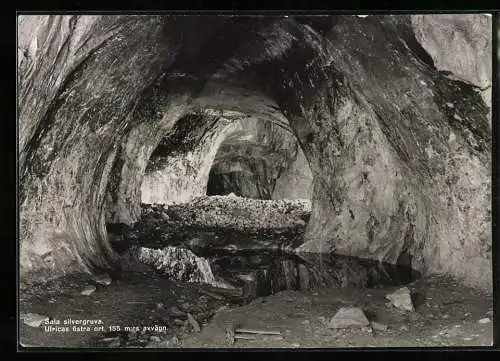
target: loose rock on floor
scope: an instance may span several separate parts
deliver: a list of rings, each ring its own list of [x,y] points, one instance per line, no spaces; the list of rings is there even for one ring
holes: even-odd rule
[[[86,286],[81,292],[81,294],[87,296],[95,292],[96,291],[96,287],[92,285],[88,285],[90,286]]]
[[[344,307],[339,310],[331,320],[328,326],[329,328],[336,329],[356,327],[362,327],[367,326],[370,324],[364,313],[361,309],[357,308],[344,308]]]
[[[43,322],[48,321],[49,321],[49,317],[34,313],[28,313],[20,316],[22,317],[24,323],[29,326],[32,327],[38,328]]]
[[[95,282],[99,284],[104,285],[106,286],[111,284],[112,280],[110,276],[109,275],[105,273],[106,274],[102,274],[95,277]]]
[[[393,306],[404,311],[412,312],[416,311],[415,310],[412,300],[410,291],[407,287],[403,287],[385,296],[390,301]]]

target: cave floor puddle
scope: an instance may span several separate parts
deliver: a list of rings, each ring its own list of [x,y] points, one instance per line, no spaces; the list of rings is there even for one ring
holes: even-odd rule
[[[260,297],[268,296],[281,291],[290,290],[303,290],[308,291],[326,288],[343,288],[347,287],[372,288],[403,285],[415,281],[420,276],[419,272],[403,266],[394,265],[329,253],[295,253],[279,251],[249,249],[245,250],[232,251],[201,248],[190,248],[196,255],[208,259],[210,263],[212,271],[216,278],[237,288],[241,288],[247,301]]]
[[[492,296],[464,286],[450,279],[434,277],[422,278],[407,285],[420,296],[420,302],[415,302],[416,312],[406,313],[387,307],[385,295],[401,286],[383,285],[378,288],[347,287],[343,288],[289,289],[267,296],[254,298],[241,305],[231,304],[230,300],[213,298],[202,291],[203,285],[176,282],[166,279],[145,265],[126,263],[120,273],[112,274],[113,282],[107,286],[96,285],[96,291],[88,296],[80,295],[81,289],[90,284],[95,284],[89,275],[72,275],[40,287],[33,286],[21,294],[20,311],[40,314],[62,323],[66,320],[103,320],[104,331],[81,331],[47,332],[43,325],[37,328],[20,323],[20,339],[22,344],[29,346],[79,348],[114,347],[193,348],[256,348],[303,348],[371,347],[486,346],[492,343],[493,322],[482,324],[477,321],[488,316],[492,320]],[[361,329],[338,331],[328,329],[325,324],[340,307],[361,307],[369,320],[388,325],[388,331],[375,331],[369,334]],[[239,340],[231,347],[225,343],[224,328],[229,321],[248,328],[280,330],[282,339],[259,337],[255,341]],[[195,333],[189,322],[187,312],[197,320],[202,331]],[[220,264],[230,261],[219,254],[213,261]],[[232,269],[242,270],[241,265]],[[137,332],[124,327],[136,328]]]

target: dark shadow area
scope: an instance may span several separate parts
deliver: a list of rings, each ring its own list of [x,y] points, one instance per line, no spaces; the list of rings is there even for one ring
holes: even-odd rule
[[[417,310],[426,303],[426,296],[423,290],[418,292],[414,292],[411,294],[412,302],[416,310]]]
[[[396,29],[408,47],[416,57],[429,66],[432,70],[436,70],[435,66],[434,61],[430,55],[422,46],[418,41],[413,30],[409,25],[411,22],[409,16],[402,16],[397,19],[399,20],[396,25]]]
[[[223,174],[218,173],[212,168],[210,172],[209,178],[207,186],[207,196],[222,195],[227,195],[233,193],[239,197],[243,197],[245,196],[239,184],[239,180],[242,176],[237,172],[230,172]],[[264,197],[260,199],[270,199],[270,195],[271,194],[267,193],[267,197]]]

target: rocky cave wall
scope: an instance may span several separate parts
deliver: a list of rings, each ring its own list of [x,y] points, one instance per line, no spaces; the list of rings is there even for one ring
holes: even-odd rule
[[[97,16],[19,16],[20,33],[18,41],[19,117],[20,231],[20,253],[21,275],[25,281],[55,277],[75,269],[107,267],[115,256],[106,239],[104,216],[105,191],[117,144],[133,126],[134,120],[127,118],[140,94],[161,72],[162,68],[172,62],[177,39],[166,37],[165,29],[171,28],[171,36],[175,31],[163,17]]]
[[[396,263],[404,254],[412,258],[412,266],[422,271],[449,274],[475,286],[491,287],[491,237],[490,176],[491,149],[490,110],[483,99],[485,88],[465,80],[464,69],[475,72],[478,80],[487,67],[477,65],[439,69],[455,52],[449,50],[458,43],[451,38],[439,45],[438,28],[423,25],[440,21],[435,15],[411,16],[370,16],[363,18],[348,16],[276,18],[125,16],[61,16],[19,17],[19,74],[21,230],[21,280],[41,280],[77,270],[112,266],[115,256],[107,241],[104,224],[108,222],[134,223],[140,216],[141,186],[149,158],[163,138],[190,114],[203,114],[197,125],[206,131],[207,139],[224,133],[213,131],[222,117],[233,127],[254,117],[291,126],[314,178],[313,207],[302,250],[335,252]],[[491,19],[483,14],[466,15],[470,20],[447,18],[448,29],[487,38],[483,52],[491,45]],[[460,36],[460,49],[467,52],[468,61],[483,62],[477,58],[479,43],[472,37]],[[176,159],[205,164],[215,156],[187,149]],[[190,193],[200,186],[172,185]],[[204,175],[211,168],[201,165]]]
[[[432,58],[435,67],[441,71],[451,72],[456,78],[478,87],[486,104],[491,108],[492,62],[492,41],[491,37],[492,29],[491,17],[487,15],[447,14],[437,14],[432,16],[416,15],[411,17],[412,26],[417,40]]]
[[[201,80],[179,76],[179,71],[172,71],[158,80],[142,97],[133,117],[145,120],[123,140],[112,173],[108,188],[107,221],[111,223],[122,223],[130,225],[140,218],[140,201],[151,201],[141,196],[141,187],[148,193],[148,187],[165,188],[174,179],[179,180],[178,186],[186,190],[179,200],[184,201],[194,198],[195,194],[189,196],[189,190],[196,191],[196,195],[201,195],[207,184],[199,180],[204,179],[208,182],[207,177],[197,178],[202,164],[209,168],[211,156],[205,163],[195,159],[194,167],[185,167],[181,156],[174,155],[179,152],[173,148],[181,144],[185,148],[202,155],[198,148],[203,145],[212,152],[217,151],[218,145],[212,147],[210,142],[202,143],[203,137],[215,137],[221,141],[231,134],[236,134],[252,127],[245,122],[254,123],[254,119],[259,119],[285,126],[289,123],[282,114],[276,111],[277,107],[276,103],[258,91],[251,91],[234,84],[222,83],[215,78],[206,82],[200,91]],[[169,135],[176,136],[175,123],[189,114],[197,114],[213,121],[220,118],[225,119],[223,124],[215,129],[211,129],[202,123],[180,122],[186,126],[177,135],[184,132],[194,143],[175,141],[167,147],[162,147],[162,139],[168,140]],[[146,182],[143,182],[148,163],[157,156],[153,152],[158,149],[159,157],[169,161],[163,171],[152,171],[153,177],[146,175]],[[173,165],[179,171],[191,170],[191,179],[198,179],[197,188],[181,181],[187,175],[167,175],[169,164]],[[178,202],[176,194],[177,190],[163,189],[160,202],[166,204]],[[241,126],[229,124],[232,122],[241,122]],[[168,153],[172,147],[172,154]]]
[[[313,189],[313,175],[308,162],[301,148],[298,147],[295,159],[283,172],[276,180],[272,195],[272,199],[312,199]]]

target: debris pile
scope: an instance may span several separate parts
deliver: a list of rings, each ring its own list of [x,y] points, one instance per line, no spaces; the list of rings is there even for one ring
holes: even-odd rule
[[[153,211],[163,213],[164,218],[171,221],[180,220],[186,225],[196,226],[247,229],[284,228],[305,226],[311,212],[311,201],[306,199],[261,200],[238,197],[234,195],[227,196],[206,196],[197,198],[189,203],[168,205],[155,205],[143,204],[143,216],[149,214]]]
[[[167,205],[161,204],[142,204],[142,213],[140,221],[130,227],[119,223],[106,225],[114,248],[126,249],[130,244],[155,248],[161,246],[177,246],[184,245],[191,249],[197,248],[242,249],[294,249],[303,243],[303,235],[311,213],[311,200],[262,200],[241,198],[231,195],[229,196],[206,196],[198,198],[188,203]]]

